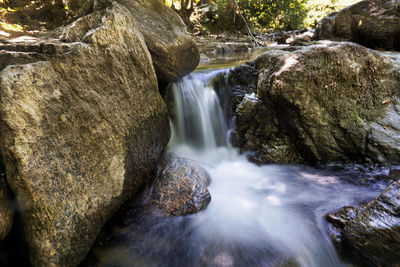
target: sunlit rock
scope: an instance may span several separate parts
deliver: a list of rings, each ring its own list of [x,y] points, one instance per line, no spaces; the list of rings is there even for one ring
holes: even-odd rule
[[[24,228],[25,238],[29,248],[31,264],[35,266],[77,266],[87,253],[104,223],[118,210],[122,203],[135,194],[150,175],[169,139],[169,123],[166,107],[159,94],[156,76],[151,57],[142,35],[137,29],[137,24],[127,9],[119,4],[109,3],[108,7],[83,17],[63,29],[61,37],[19,44],[14,51],[12,43],[0,52],[3,66],[0,76],[1,147],[7,172],[7,180],[18,201]]]
[[[321,20],[317,29],[317,34],[319,39],[342,40],[355,42],[371,48],[377,48],[389,50],[400,50],[400,5],[398,0],[365,0],[331,14]]]
[[[165,82],[176,81],[196,68],[199,63],[200,57],[198,49],[195,42],[187,31],[184,23],[177,13],[168,7],[160,0],[116,0],[129,9],[137,24],[137,28],[143,35],[146,45],[151,53],[154,66],[159,80]]]
[[[250,158],[254,161],[260,163],[276,162],[280,163],[307,162],[351,161],[400,162],[399,131],[398,120],[400,113],[398,96],[400,92],[398,86],[400,81],[399,68],[390,58],[356,44],[331,42],[321,42],[310,46],[296,48],[293,52],[278,50],[272,50],[265,53],[253,62],[259,73],[256,96],[259,103],[250,105],[247,98],[243,98],[242,103],[237,106],[237,128],[239,135],[239,145],[243,151],[251,151]]]

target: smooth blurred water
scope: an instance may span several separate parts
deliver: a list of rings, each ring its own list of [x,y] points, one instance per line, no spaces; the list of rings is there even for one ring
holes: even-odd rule
[[[169,150],[183,157],[194,159],[203,165],[211,176],[212,181],[209,187],[212,200],[207,208],[199,213],[187,216],[163,218],[151,216],[142,216],[133,220],[130,225],[119,230],[107,245],[97,249],[101,259],[100,266],[308,266],[345,266],[338,256],[325,230],[324,215],[328,212],[347,205],[352,205],[375,198],[388,184],[382,182],[375,182],[374,177],[387,175],[388,169],[368,169],[361,166],[348,166],[334,165],[321,169],[297,165],[272,165],[258,166],[247,161],[245,155],[241,155],[228,142],[228,130],[218,96],[212,87],[213,78],[219,75],[227,75],[229,69],[194,73],[174,85],[175,104],[177,117],[173,123],[173,137],[169,146]]]
[[[174,104],[176,117],[173,123],[173,146],[180,144],[185,144],[204,151],[211,151],[220,146],[229,147],[227,136],[227,126],[224,119],[224,116],[217,93],[213,89],[211,84],[212,78],[219,74],[223,75],[227,75],[227,70],[218,70],[210,72],[192,74],[172,86],[174,98]]]

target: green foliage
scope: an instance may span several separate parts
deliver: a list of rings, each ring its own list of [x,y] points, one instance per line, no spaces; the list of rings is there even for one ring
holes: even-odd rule
[[[239,2],[241,7],[244,11],[247,19],[253,23],[256,27],[264,29],[276,29],[293,30],[303,28],[303,21],[307,14],[307,11],[305,7],[306,0],[241,0]]]
[[[75,15],[77,11],[81,8],[85,0],[7,0],[0,2],[0,21],[2,24],[0,27],[4,30],[16,32],[24,30],[29,31],[44,31],[51,30],[61,25],[66,22]]]
[[[356,3],[360,1],[361,0],[308,0],[306,4],[306,7],[309,12],[308,12],[307,16],[304,21],[305,26],[307,27],[311,27],[316,25],[318,21],[330,13],[333,12],[337,11],[345,7]]]
[[[195,5],[202,10],[209,9],[206,13],[196,17],[195,20],[198,21],[202,28],[211,33],[232,32],[232,33],[241,32],[245,33],[248,32],[246,24],[241,16],[242,15],[251,28],[262,31],[279,30],[291,30],[300,29],[305,27],[309,28],[315,26],[318,21],[330,13],[336,11],[360,1],[361,0],[195,0]],[[171,2],[181,2],[181,0],[165,0]]]
[[[209,11],[203,18],[201,22],[207,29],[209,31],[213,33],[229,32],[234,33],[247,33],[245,21],[241,17],[239,11],[235,4],[232,0],[221,0],[215,2],[215,4],[211,5]]]
[[[307,14],[307,11],[305,7],[306,0],[235,0],[218,0],[216,1],[210,1],[210,10],[206,17],[202,22],[211,32],[247,32],[246,24],[241,15],[245,18],[246,22],[254,28],[261,30],[278,29],[291,30],[303,28],[303,21]]]

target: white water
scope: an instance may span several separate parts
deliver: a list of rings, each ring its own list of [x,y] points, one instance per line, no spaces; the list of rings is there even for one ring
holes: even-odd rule
[[[339,171],[316,169],[310,167],[289,165],[285,166],[276,165],[258,166],[247,161],[244,155],[239,155],[238,151],[229,145],[227,135],[228,131],[217,95],[211,85],[212,78],[219,74],[227,73],[227,69],[218,71],[194,73],[186,77],[174,86],[175,104],[177,117],[173,125],[173,136],[169,150],[183,157],[194,159],[202,164],[210,174],[212,179],[209,189],[212,199],[207,209],[197,214],[181,217],[157,219],[151,218],[138,220],[123,230],[115,242],[107,249],[102,251],[103,259],[101,266],[277,266],[287,260],[295,262],[301,266],[341,266],[346,265],[339,258],[325,231],[323,216],[330,211],[376,197],[386,185],[377,183],[372,186],[358,186],[348,182],[350,176],[367,175],[356,168],[343,168]]]
[[[342,264],[329,240],[319,232],[323,229],[322,225],[314,225],[322,222],[309,216],[320,216],[327,211],[353,202],[355,189],[348,185],[342,187],[337,177],[329,175],[311,173],[301,167],[272,165],[260,167],[247,161],[244,155],[239,155],[237,150],[220,140],[227,135],[226,124],[216,93],[210,85],[211,78],[222,72],[215,71],[211,73],[196,73],[184,79],[175,86],[174,90],[178,119],[173,129],[178,138],[173,140],[170,150],[181,156],[202,162],[212,177],[212,182],[209,188],[212,196],[212,201],[206,210],[194,217],[193,223],[199,234],[210,243],[221,242],[240,247],[245,246],[252,247],[267,254],[277,254],[282,258],[293,259],[302,266],[341,266]],[[210,262],[226,261],[223,265],[235,264],[235,256],[222,249]],[[204,141],[204,147],[193,147],[193,136],[185,132],[187,126],[191,129],[196,129],[200,134],[197,138]],[[321,204],[325,202],[324,206],[317,207],[317,214],[312,214],[312,208]],[[184,116],[193,112],[199,117],[193,118]],[[367,197],[376,195],[365,191]],[[262,262],[254,261],[253,263],[262,264]],[[198,130],[193,124],[200,126]]]

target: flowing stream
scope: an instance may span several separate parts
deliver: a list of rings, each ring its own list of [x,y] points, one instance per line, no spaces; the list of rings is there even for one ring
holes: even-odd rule
[[[270,165],[258,166],[247,161],[246,156],[239,154],[237,149],[229,144],[229,124],[226,120],[217,94],[212,86],[215,76],[227,75],[229,68],[191,73],[173,86],[176,111],[176,117],[173,122],[173,136],[170,143],[169,150],[182,157],[193,159],[202,164],[209,173],[212,179],[209,188],[212,200],[206,209],[196,214],[186,216],[165,218],[141,217],[122,229],[100,250],[101,258],[100,266],[308,266],[346,266],[335,250],[326,232],[324,216],[328,212],[347,205],[353,205],[370,200],[378,195],[388,184],[374,179],[378,176],[387,175],[388,169],[369,169],[358,165],[346,166],[332,164],[320,169],[298,165]],[[362,180],[366,183],[354,182]]]

